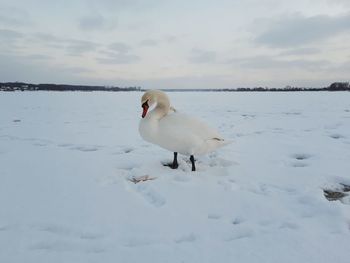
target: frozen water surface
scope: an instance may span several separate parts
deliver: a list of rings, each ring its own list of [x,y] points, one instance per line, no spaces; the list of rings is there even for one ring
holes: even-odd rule
[[[141,114],[140,93],[18,92],[0,94],[0,262],[162,262],[269,262],[345,262],[349,262],[350,226],[350,200],[347,195],[340,200],[330,202],[324,196],[323,189],[339,190],[350,181],[350,92],[258,93],[169,93],[172,105],[180,111],[199,117],[218,129],[225,137],[234,141],[231,145],[197,159],[198,172],[191,172],[187,157],[179,156],[179,170],[172,170],[161,164],[172,160],[172,154],[142,140],[138,133],[138,124]]]

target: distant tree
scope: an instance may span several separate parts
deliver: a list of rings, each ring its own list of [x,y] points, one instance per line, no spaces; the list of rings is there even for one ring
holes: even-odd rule
[[[330,92],[331,91],[335,91],[350,90],[349,83],[350,82],[336,82],[332,83],[329,87]]]

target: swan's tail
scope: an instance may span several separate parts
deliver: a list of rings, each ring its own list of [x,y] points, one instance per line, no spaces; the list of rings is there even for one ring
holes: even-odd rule
[[[205,154],[214,151],[218,148],[220,148],[231,143],[232,143],[232,141],[221,138],[210,138],[212,139],[207,139],[200,149],[197,150],[198,154]]]
[[[221,138],[215,138],[217,137],[210,139],[207,141],[218,145],[218,147],[221,147],[232,143],[234,141],[230,140],[229,140]]]

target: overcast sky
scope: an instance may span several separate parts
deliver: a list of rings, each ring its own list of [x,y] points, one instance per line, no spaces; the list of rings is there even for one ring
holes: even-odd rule
[[[127,86],[141,86],[145,88],[231,88],[253,86],[283,87],[289,85],[323,87],[334,81],[350,81],[350,0],[233,0],[229,1],[189,0],[164,1],[158,0],[77,0],[73,1],[29,0],[0,0],[0,81],[23,81],[35,83],[55,83]]]

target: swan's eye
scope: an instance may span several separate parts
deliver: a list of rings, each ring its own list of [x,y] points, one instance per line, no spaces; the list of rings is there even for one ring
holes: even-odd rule
[[[149,107],[148,102],[148,100],[142,104],[142,108],[147,107],[148,108]]]

